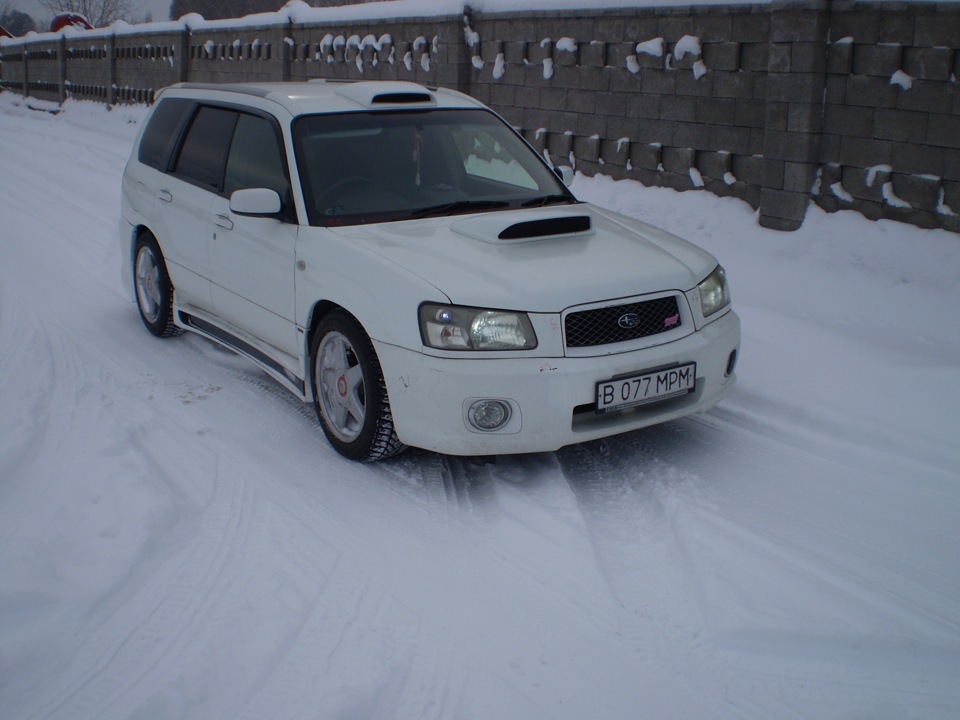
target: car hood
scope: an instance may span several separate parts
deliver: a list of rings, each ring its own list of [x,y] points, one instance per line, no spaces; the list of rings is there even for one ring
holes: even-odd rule
[[[713,255],[660,229],[584,203],[560,207],[496,212],[380,224],[342,227],[330,230],[424,279],[446,295],[453,304],[541,312],[558,312],[575,305],[671,290],[686,291],[693,288],[717,266]]]

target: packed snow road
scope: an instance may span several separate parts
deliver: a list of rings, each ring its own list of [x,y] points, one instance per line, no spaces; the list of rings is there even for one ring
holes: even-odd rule
[[[274,718],[806,718],[942,719],[960,717],[960,330],[954,305],[960,290],[960,236],[814,211],[800,233],[780,234],[760,230],[746,205],[700,193],[681,194],[581,176],[573,188],[579,196],[660,224],[705,246],[727,266],[744,333],[739,387],[730,399],[702,416],[551,454],[505,457],[487,465],[415,451],[376,466],[347,463],[325,443],[313,413],[245,361],[191,335],[160,341],[147,334],[120,287],[116,233],[120,174],[144,111],[71,103],[60,115],[28,110],[17,96],[0,94],[0,510],[0,707],[4,718]]]

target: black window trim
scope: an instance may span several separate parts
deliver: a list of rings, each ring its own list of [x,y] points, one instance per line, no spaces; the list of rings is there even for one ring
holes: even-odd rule
[[[281,198],[282,208],[276,217],[285,222],[297,222],[297,215],[293,192],[292,176],[290,169],[290,159],[286,150],[282,129],[278,119],[272,114],[266,111],[241,104],[222,101],[191,98],[183,98],[193,102],[193,107],[188,114],[188,119],[184,123],[167,163],[167,168],[164,172],[180,180],[229,200],[229,196],[225,194],[224,189],[226,166],[230,146],[233,140],[231,135],[228,151],[219,170],[219,180],[216,190],[193,179],[174,172],[187,136],[201,108],[206,107],[237,112],[259,117],[269,122],[281,152],[283,168],[289,189],[288,197]],[[234,122],[234,133],[236,127]]]
[[[241,113],[257,117],[268,121],[281,154],[282,167],[287,185],[287,197],[281,197],[281,211],[275,216],[280,220],[290,223],[298,223],[290,163],[279,120],[271,113],[254,108],[226,103],[210,103],[208,104],[237,110]],[[226,167],[229,156],[229,146],[228,153],[224,160],[224,166],[221,173],[219,195],[229,200],[229,196],[224,191]],[[232,147],[233,137],[231,137],[230,147]],[[235,123],[234,132],[239,123]]]

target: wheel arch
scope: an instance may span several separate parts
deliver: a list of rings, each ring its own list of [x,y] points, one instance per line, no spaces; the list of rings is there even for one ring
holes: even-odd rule
[[[155,235],[143,226],[137,225],[131,233],[133,246],[129,274],[133,287],[135,301],[144,324],[151,333],[158,337],[168,337],[176,335],[181,332],[175,321],[174,287],[170,278],[165,256]],[[151,263],[141,277],[141,255],[145,249],[150,257],[145,262]],[[147,283],[143,286],[139,285],[143,279]]]
[[[356,320],[356,316],[348,310],[340,305],[329,300],[319,300],[315,302],[310,311],[308,322],[306,335],[304,340],[305,348],[305,355],[309,357],[314,336],[319,325],[325,317],[335,310],[342,310],[349,313]]]
[[[134,277],[135,272],[136,254],[137,245],[144,234],[150,234],[166,258],[164,251],[155,233],[145,224],[133,224],[128,221],[121,221],[121,235],[120,239],[121,259],[121,280],[130,300],[136,303],[136,293]]]
[[[309,352],[306,365],[309,375],[304,387],[309,400],[313,403],[327,439],[336,450],[350,459],[366,462],[386,458],[403,451],[405,447],[397,436],[390,406],[389,394],[380,360],[369,331],[357,317],[346,308],[330,301],[319,301],[313,306],[306,336]],[[362,426],[357,435],[353,435],[336,417],[338,413],[330,414],[330,394],[320,394],[320,372],[314,366],[323,356],[324,333],[335,330],[342,335],[341,339],[351,348],[358,367],[363,368],[362,380],[364,417],[361,422]],[[354,383],[344,373],[339,382]],[[347,398],[347,389],[342,389],[340,398]],[[333,402],[334,406],[346,407],[341,403]]]
[[[129,235],[126,239],[126,256],[128,260],[127,264],[131,273],[133,272],[133,266],[135,262],[136,247],[141,238],[146,234],[150,235],[154,240],[166,258],[165,251],[156,233],[151,230],[147,225],[143,223],[130,225]]]
[[[134,248],[141,237],[146,234],[150,235],[157,244],[165,258],[166,256],[165,250],[157,233],[152,230],[149,226],[144,223],[141,223],[134,226],[131,233],[131,250]]]
[[[312,385],[310,378],[313,359],[312,352],[314,338],[318,327],[325,317],[337,310],[341,310],[347,313],[363,327],[365,332],[369,332],[367,330],[355,315],[341,305],[330,300],[322,299],[314,302],[308,314],[302,349],[303,356],[304,390],[305,399],[311,402],[315,400],[313,396]]]

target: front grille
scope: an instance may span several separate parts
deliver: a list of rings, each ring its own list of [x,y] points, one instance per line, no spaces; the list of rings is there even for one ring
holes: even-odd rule
[[[621,342],[646,337],[668,331],[680,326],[681,322],[676,297],[670,296],[653,300],[571,313],[565,318],[565,335],[567,347],[589,347]]]

